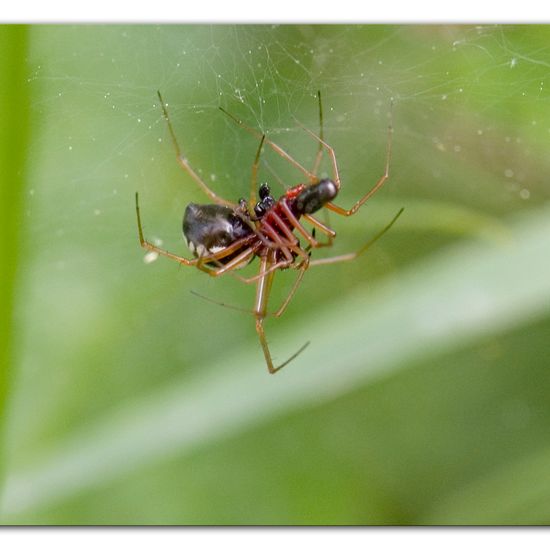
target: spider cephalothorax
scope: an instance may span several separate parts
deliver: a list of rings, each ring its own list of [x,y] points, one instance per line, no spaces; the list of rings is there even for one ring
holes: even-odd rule
[[[300,216],[304,214],[311,214],[316,212],[332,201],[338,195],[338,187],[335,182],[327,178],[306,186],[303,189],[296,197],[291,207],[296,214]]]

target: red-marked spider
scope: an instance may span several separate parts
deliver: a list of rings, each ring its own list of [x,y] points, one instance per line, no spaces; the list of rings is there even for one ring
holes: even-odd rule
[[[313,266],[353,260],[363,253],[393,225],[403,210],[399,211],[388,225],[355,252],[321,259],[310,259],[312,249],[333,245],[336,232],[311,215],[324,208],[343,216],[351,216],[382,187],[389,177],[392,137],[391,120],[388,129],[385,168],[383,174],[371,189],[348,210],[333,203],[341,187],[341,183],[334,149],[324,141],[321,95],[318,91],[320,130],[319,137],[304,127],[307,133],[319,143],[312,171],[303,166],[279,146],[220,107],[222,111],[241,127],[259,139],[259,145],[253,162],[249,201],[242,199],[235,203],[219,197],[197,174],[181,151],[162,96],[158,91],[159,100],[180,165],[209,197],[213,204],[188,204],[183,219],[183,235],[195,258],[188,259],[162,249],[145,239],[142,226],[137,192],[135,196],[139,240],[142,247],[188,266],[194,266],[214,277],[231,274],[247,284],[256,283],[256,295],[254,307],[250,312],[255,318],[256,328],[269,373],[275,374],[308,347],[309,341],[279,366],[274,366],[264,330],[264,319],[269,316],[280,317],[295,294],[307,269]],[[258,168],[263,145],[267,145],[305,175],[308,181],[289,188],[279,199],[275,199],[266,183],[260,184],[256,200]],[[268,300],[276,271],[288,268],[297,269],[297,277],[286,298],[276,311],[268,313]],[[259,258],[259,274],[248,278],[237,275],[234,271],[252,261],[255,257]],[[325,151],[332,165],[332,178],[319,179],[316,174]],[[315,230],[327,237],[323,242],[316,239]],[[302,219],[313,227],[310,233],[302,223]]]

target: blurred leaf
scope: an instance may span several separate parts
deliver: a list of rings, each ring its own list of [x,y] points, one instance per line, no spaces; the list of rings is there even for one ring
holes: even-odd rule
[[[544,520],[550,496],[532,497],[525,468],[534,462],[542,480],[549,418],[547,336],[549,328],[548,210],[550,161],[547,154],[550,89],[547,85],[550,26],[226,25],[40,26],[30,27],[28,64],[16,63],[30,84],[29,148],[9,142],[12,171],[23,151],[28,182],[24,213],[16,201],[6,215],[8,276],[0,282],[2,297],[15,285],[12,384],[3,413],[8,483],[2,520],[24,523],[406,523],[460,520],[470,505],[472,522],[487,518]],[[155,92],[162,90],[180,145],[198,173],[221,195],[234,200],[248,191],[257,140],[218,111],[220,105],[265,133],[306,167],[313,165],[317,144],[294,121],[318,131],[317,89],[323,93],[325,139],[335,148],[343,184],[338,203],[348,207],[378,179],[384,166],[390,101],[394,98],[394,137],[389,183],[354,217],[328,219],[338,234],[334,249],[314,251],[316,257],[355,251],[404,207],[405,213],[377,245],[357,261],[311,269],[282,319],[265,324],[274,355],[282,361],[308,339],[313,345],[276,377],[267,375],[250,316],[200,301],[189,290],[247,308],[254,299],[254,288],[229,278],[215,280],[162,259],[145,265],[137,240],[133,196],[140,191],[146,235],[174,252],[187,254],[181,239],[181,217],[186,204],[206,198],[177,164]],[[277,193],[301,180],[301,172],[266,147],[259,175]],[[282,301],[296,273],[278,272],[271,303]],[[26,97],[10,84],[1,91],[9,103],[4,112],[18,123],[15,100]],[[498,481],[516,471],[518,501]],[[502,507],[484,515],[482,501],[502,494]],[[14,57],[24,54],[19,39],[9,40]],[[2,190],[20,197],[21,189],[1,181]],[[324,158],[319,174],[331,175],[331,162]],[[12,240],[9,231],[17,227],[23,239]],[[16,272],[11,257],[20,248]],[[243,272],[256,274],[254,262]]]
[[[232,434],[281,412],[330,399],[349,391],[363,382],[387,373],[414,359],[442,352],[483,336],[512,328],[520,323],[539,317],[550,310],[550,257],[547,253],[550,211],[545,209],[516,222],[514,229],[515,240],[506,246],[467,244],[447,251],[394,277],[371,292],[363,292],[342,300],[338,307],[339,323],[334,326],[330,309],[313,317],[306,316],[301,326],[295,326],[292,340],[298,343],[312,337],[313,345],[289,368],[271,379],[258,363],[257,353],[244,351],[225,357],[202,378],[190,384],[185,380],[109,415],[107,419],[66,440],[43,456],[31,471],[14,474],[7,487],[3,507],[6,517],[71,496],[75,492],[107,482],[161,457],[190,452],[195,447]]]
[[[438,503],[437,508],[422,518],[427,523],[457,525],[547,525],[550,514],[550,503],[548,497],[550,490],[549,464],[550,460],[550,449],[544,448],[503,467],[456,491]]]
[[[2,229],[0,233],[0,300],[1,305],[0,312],[0,443],[5,443],[4,424],[6,417],[6,401],[8,397],[8,390],[12,381],[12,353],[11,337],[13,330],[13,314],[14,290],[16,286],[17,265],[19,257],[19,240],[23,191],[24,164],[28,134],[28,93],[26,77],[27,37],[27,28],[19,25],[7,26],[0,26],[0,110],[2,117],[0,128],[0,217]],[[0,447],[0,485],[2,481],[4,466],[4,452]]]
[[[398,211],[401,206],[406,205],[407,215],[403,217],[393,231],[403,232],[414,231],[420,233],[433,233],[475,237],[489,240],[496,244],[508,244],[513,237],[509,229],[503,221],[479,211],[447,202],[424,199],[420,200],[406,197],[399,200],[384,199],[382,198],[377,201],[377,210],[373,212],[369,211],[368,218],[353,217],[347,222],[346,227],[364,231],[368,228],[373,232],[389,223],[385,212]]]

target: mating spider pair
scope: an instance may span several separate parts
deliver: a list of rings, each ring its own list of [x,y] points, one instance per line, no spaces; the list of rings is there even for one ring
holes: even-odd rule
[[[155,252],[187,266],[194,266],[214,277],[231,274],[247,284],[256,283],[256,295],[254,308],[251,312],[255,318],[256,328],[269,372],[274,374],[290,362],[307,347],[307,343],[280,365],[274,366],[264,330],[264,319],[269,316],[280,317],[296,292],[307,269],[313,266],[353,260],[364,252],[392,226],[404,209],[399,211],[389,224],[356,252],[320,259],[311,259],[311,249],[331,246],[337,233],[312,215],[324,208],[343,216],[352,216],[375,193],[380,189],[389,177],[392,129],[390,123],[388,130],[385,171],[376,184],[348,210],[333,203],[341,187],[335,152],[324,140],[321,95],[318,91],[320,130],[319,136],[304,128],[319,144],[313,167],[310,171],[300,164],[279,146],[220,107],[222,111],[241,127],[259,139],[259,145],[253,162],[249,202],[242,198],[236,203],[220,198],[193,169],[179,147],[163,98],[158,91],[160,103],[180,165],[209,197],[213,204],[188,204],[183,219],[183,234],[195,259],[188,259],[162,249],[144,238],[137,193],[135,197],[137,220],[140,244],[146,250]],[[260,185],[256,199],[257,177],[261,151],[266,144],[305,175],[307,182],[290,187],[279,199],[274,199],[266,182]],[[268,313],[268,300],[276,271],[288,268],[296,269],[297,277],[286,298],[276,311]],[[255,256],[259,258],[259,274],[248,278],[237,275],[234,271],[248,264]],[[317,174],[324,151],[332,163],[332,178],[318,179]],[[326,240],[321,241],[316,238],[316,230],[324,235]],[[302,225],[303,220],[312,226],[311,232]]]

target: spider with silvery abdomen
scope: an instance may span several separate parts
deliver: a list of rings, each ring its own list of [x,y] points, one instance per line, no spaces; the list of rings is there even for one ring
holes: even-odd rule
[[[241,199],[235,203],[222,198],[209,187],[192,167],[180,148],[163,98],[158,91],[158,96],[179,164],[209,197],[211,204],[188,204],[183,219],[183,234],[194,259],[188,259],[158,247],[144,238],[137,192],[135,196],[139,241],[143,248],[176,261],[182,265],[193,266],[215,277],[230,274],[247,284],[256,284],[256,297],[252,313],[269,373],[275,374],[303,351],[309,342],[278,366],[274,366],[264,329],[264,321],[267,316],[280,317],[297,291],[307,269],[313,266],[353,260],[363,253],[393,225],[404,209],[399,211],[388,225],[355,252],[321,259],[311,259],[312,250],[332,246],[336,233],[330,227],[312,215],[324,208],[343,216],[351,216],[382,187],[389,177],[393,126],[388,125],[385,168],[383,174],[369,191],[365,194],[348,210],[333,203],[341,188],[341,184],[335,152],[324,140],[321,94],[317,93],[319,109],[320,130],[319,137],[305,127],[304,129],[319,145],[312,170],[308,170],[279,146],[220,107],[236,124],[259,139],[259,145],[253,162],[249,200]],[[274,198],[269,187],[265,182],[257,190],[257,179],[261,151],[265,144],[302,173],[308,182],[289,187],[279,199]],[[297,277],[287,296],[276,311],[268,312],[268,302],[275,272],[290,268],[297,270]],[[235,271],[251,262],[255,257],[259,257],[259,273],[251,277],[239,276]],[[332,168],[332,177],[319,179],[317,174],[324,152],[328,155]],[[323,234],[324,241],[316,239],[316,232]],[[309,231],[302,222],[306,222],[313,228]]]

